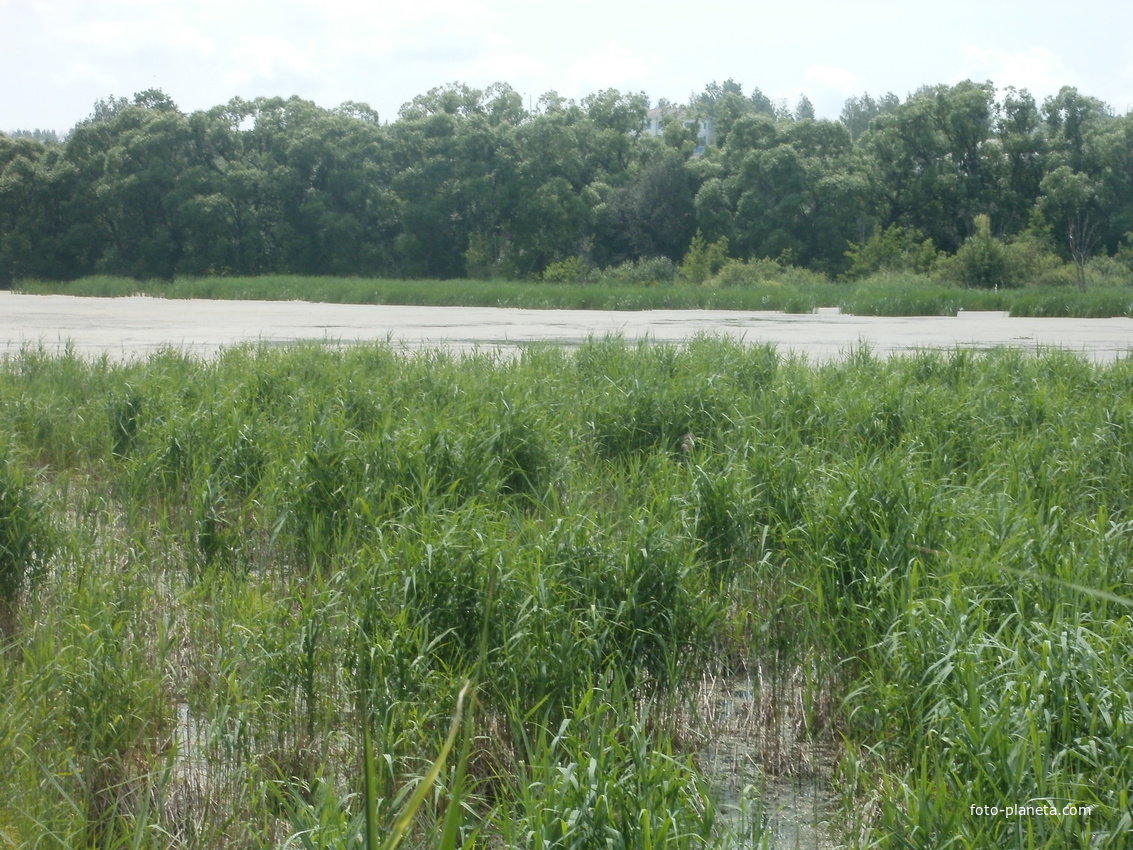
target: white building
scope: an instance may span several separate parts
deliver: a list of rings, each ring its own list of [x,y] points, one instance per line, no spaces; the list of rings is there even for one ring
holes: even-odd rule
[[[711,118],[698,119],[690,116],[684,107],[672,107],[662,108],[658,107],[650,110],[646,114],[647,122],[646,133],[655,137],[663,137],[665,122],[671,117],[678,119],[687,129],[696,126],[699,145],[697,152],[702,152],[705,147],[713,143],[714,139],[714,125]]]

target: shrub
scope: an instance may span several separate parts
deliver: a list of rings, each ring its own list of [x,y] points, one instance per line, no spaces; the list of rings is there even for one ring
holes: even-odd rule
[[[549,264],[543,271],[542,278],[544,282],[555,283],[579,283],[586,282],[589,278],[591,269],[577,256]]]
[[[1064,262],[1045,245],[1042,240],[1026,233],[1006,245],[1007,264],[1021,285],[1036,286],[1068,286],[1074,283],[1074,271],[1072,266]]]
[[[976,232],[967,239],[955,255],[941,258],[934,267],[934,275],[942,281],[977,288],[1014,288],[1026,285],[1051,286],[1070,285],[1075,280],[1073,267],[1065,263],[1049,250],[1041,238],[1028,233],[1011,242],[1005,242],[990,233],[990,219],[985,215],[976,216]]]
[[[604,269],[601,274],[602,278],[619,283],[634,284],[642,284],[671,283],[676,279],[678,270],[675,264],[667,257],[651,257],[635,260],[629,260],[615,267]]]
[[[1128,232],[1123,237],[1116,253],[1113,258],[1133,273],[1133,232]]]
[[[1090,259],[1086,265],[1085,272],[1086,278],[1093,287],[1124,287],[1133,285],[1133,269],[1128,266],[1118,257],[1112,257],[1102,255]],[[1068,273],[1072,271],[1071,267],[1065,266]]]
[[[843,277],[849,280],[854,280],[881,272],[902,272],[927,273],[937,260],[937,252],[930,239],[916,228],[906,228],[895,225],[873,233],[863,244],[851,244],[845,254],[851,265]]]
[[[941,261],[936,266],[944,278],[966,286],[979,288],[1012,287],[1021,284],[1012,265],[1005,243],[991,234],[989,216],[979,214],[975,221],[975,232],[967,238],[956,254]]]
[[[786,265],[774,259],[762,258],[754,258],[746,261],[735,259],[728,259],[707,282],[708,286],[728,288],[749,287],[760,285],[782,287],[797,287],[827,284],[828,280],[823,274],[799,267]]]
[[[781,269],[778,263],[772,260],[763,260],[759,259],[748,262],[736,259],[729,259],[709,281],[711,286],[728,288],[763,284],[782,286],[778,273]]]
[[[698,285],[704,283],[721,268],[727,259],[728,249],[728,240],[724,237],[712,243],[707,242],[699,230],[694,237],[680,268],[680,276],[686,282]]]

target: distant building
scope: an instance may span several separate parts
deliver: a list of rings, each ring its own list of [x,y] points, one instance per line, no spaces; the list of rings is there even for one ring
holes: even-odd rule
[[[709,118],[698,119],[691,116],[684,107],[669,107],[665,108],[653,108],[646,113],[647,121],[646,133],[655,137],[662,137],[664,133],[664,126],[668,118],[673,117],[679,120],[687,128],[696,127],[699,144],[697,152],[703,152],[703,148],[714,143],[714,121]]]

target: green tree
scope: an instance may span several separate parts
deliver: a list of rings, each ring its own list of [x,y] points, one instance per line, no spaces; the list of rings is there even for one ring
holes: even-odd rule
[[[1056,158],[1055,165],[1067,165],[1074,171],[1086,173],[1096,173],[1101,166],[1097,141],[1104,127],[1112,121],[1112,116],[1104,103],[1097,99],[1080,94],[1076,88],[1064,85],[1058,94],[1047,98],[1044,102],[1042,110],[1051,152]]]
[[[719,233],[723,208],[731,213],[731,223],[726,233],[734,250],[741,256],[781,259],[837,273],[845,263],[841,248],[858,232],[858,221],[866,209],[868,184],[854,154],[848,132],[842,125],[827,121],[806,121],[776,124],[762,116],[750,115],[735,124],[722,158],[726,175],[719,184],[705,184],[695,202],[703,229],[714,236]]]
[[[37,128],[33,130],[15,130],[8,133],[7,136],[12,139],[29,139],[37,141],[47,145],[56,145],[61,143],[61,139],[55,130],[46,130]]]
[[[666,151],[663,155],[644,166],[628,183],[612,192],[608,202],[609,213],[605,221],[605,248],[599,261],[601,265],[613,265],[628,259],[663,256],[675,261],[679,260],[693,236],[696,226],[696,211],[694,202],[695,184],[685,165],[685,157],[675,151]]]
[[[1040,186],[1044,173],[1048,148],[1041,115],[1033,97],[1026,91],[1007,88],[995,123],[994,138],[998,145],[999,160],[996,167],[997,181],[995,196],[996,216],[1005,232],[1018,233],[1026,228],[1035,203],[1040,193]]]
[[[664,145],[642,133],[648,102],[644,95],[607,90],[584,99],[581,106],[552,94],[539,99],[543,111],[516,129],[517,165],[517,202],[508,227],[514,266],[520,274],[536,274],[552,262],[583,254],[588,261],[592,252],[600,262],[635,254],[624,233],[611,231],[611,217],[625,216],[635,190],[619,196],[619,191],[640,175],[650,159],[664,155]],[[644,192],[650,178],[637,187]],[[651,225],[645,224],[639,233],[649,231]]]
[[[750,98],[744,97],[742,85],[730,78],[721,84],[714,81],[708,84],[702,92],[692,98],[691,107],[695,116],[710,119],[714,128],[715,143],[721,146],[725,145],[729,134],[737,121],[744,117],[759,112],[761,99],[765,100],[759,90]]]
[[[175,212],[174,197],[190,157],[189,130],[187,119],[164,93],[150,90],[136,95],[133,103],[120,109],[104,122],[94,122],[93,132],[103,136],[97,143],[101,155],[96,163],[93,185],[100,219],[109,235],[108,244],[97,262],[100,270],[142,278],[172,278],[183,253],[184,235]],[[88,128],[76,127],[74,134],[83,134]],[[107,134],[103,135],[98,123],[103,123]]]
[[[1045,176],[1041,184],[1042,194],[1037,205],[1042,217],[1055,235],[1055,240],[1074,264],[1078,289],[1086,289],[1086,264],[1100,243],[1101,238],[1098,184],[1087,175],[1073,170],[1068,165],[1061,165]]]
[[[809,120],[815,120],[815,111],[812,103],[807,96],[804,94],[800,96],[794,111],[794,117],[796,121]]]
[[[58,237],[58,228],[66,225],[58,221],[58,196],[55,191],[55,173],[59,160],[43,142],[26,137],[14,139],[0,133],[0,286],[6,288],[21,277],[49,277],[66,276],[66,265],[59,267],[47,256]]]
[[[459,99],[441,98],[446,107],[422,111],[418,108],[402,112],[409,115],[392,126],[396,157],[392,187],[398,198],[401,229],[396,248],[405,273],[441,277],[459,277],[466,274],[469,255],[478,269],[495,269],[506,263],[513,235],[510,229],[523,188],[520,177],[515,102],[511,92],[496,88],[484,93],[461,89]]]
[[[697,222],[700,230],[713,240],[726,236],[732,230],[733,213],[727,185],[721,177],[712,177],[704,182],[696,194],[694,201]]]
[[[966,81],[951,87],[941,86],[922,89],[893,111],[876,117],[862,137],[862,148],[871,173],[882,228],[895,224],[916,228],[927,234],[939,249],[956,250],[971,230],[975,215],[992,211],[996,180],[987,145],[994,119],[994,87],[989,83],[978,84]]]
[[[755,87],[749,98],[756,114],[761,114],[774,119],[776,112],[775,105],[762,91],[759,87]]]
[[[844,103],[839,119],[847,128],[851,135],[852,140],[856,142],[868,128],[871,121],[879,115],[892,112],[901,104],[899,98],[891,92],[878,99],[874,99],[868,92],[859,97],[854,96],[847,99]]]
[[[1102,244],[1107,252],[1117,252],[1125,235],[1133,230],[1133,112],[1106,123],[1106,133],[1099,141],[1101,158],[1104,165],[1100,175],[1098,193],[1099,213],[1102,219],[1103,229]]]

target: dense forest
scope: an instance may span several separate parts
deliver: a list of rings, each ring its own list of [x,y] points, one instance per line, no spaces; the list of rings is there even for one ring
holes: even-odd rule
[[[481,91],[456,83],[417,97],[386,124],[364,103],[327,109],[297,97],[241,100],[187,115],[161,90],[104,100],[61,140],[51,133],[0,134],[0,286],[28,278],[64,280],[100,272],[138,277],[281,273],[399,277],[570,278],[595,268],[669,267],[692,256],[700,263],[766,258],[833,276],[861,276],[892,265],[917,272],[944,266],[967,285],[1008,286],[1031,281],[1052,264],[1076,270],[1079,286],[1092,257],[1128,263],[1133,253],[1133,113],[1119,116],[1100,101],[1068,87],[1039,104],[1025,89],[998,93],[991,82],[924,87],[902,101],[895,95],[851,97],[838,120],[817,120],[805,96],[793,110],[731,80],[709,85],[681,108],[662,101],[660,130],[650,131],[648,96],[607,89],[574,102],[549,93],[531,105],[505,83]]]

